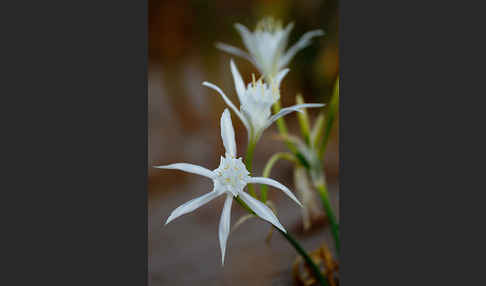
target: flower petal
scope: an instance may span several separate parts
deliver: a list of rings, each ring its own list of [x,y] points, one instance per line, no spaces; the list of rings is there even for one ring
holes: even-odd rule
[[[288,188],[277,181],[273,180],[273,179],[262,177],[250,177],[248,181],[250,183],[266,184],[279,189],[281,190],[288,196],[293,200],[300,206],[302,207],[302,205],[300,202]]]
[[[253,53],[254,49],[254,40],[253,33],[249,31],[247,27],[243,26],[242,24],[236,23],[234,26],[235,28],[239,33],[245,46],[250,53],[251,54]]]
[[[274,79],[273,79],[276,86],[278,89],[280,86],[281,82],[286,75],[286,74],[291,70],[287,68],[281,71],[276,75]]]
[[[306,33],[301,37],[297,43],[296,43],[290,48],[288,50],[280,60],[278,68],[280,69],[281,68],[286,66],[295,55],[298,52],[311,44],[311,39],[315,37],[324,35],[324,32],[321,30],[314,30]]]
[[[204,82],[201,84],[212,89],[218,92],[222,97],[225,102],[235,113],[240,119],[247,129],[248,130],[250,130],[249,124],[246,119],[241,113],[228,98],[223,92],[220,88],[213,84],[208,82]]]
[[[295,111],[298,111],[303,108],[323,107],[326,104],[300,104],[281,109],[277,114],[271,116],[268,121],[265,127],[263,128],[268,128],[271,124],[281,117]]]
[[[197,198],[191,200],[180,206],[173,211],[165,223],[166,225],[173,220],[178,217],[193,211],[198,208],[210,201],[223,193],[220,192],[212,191],[210,192]]]
[[[258,200],[256,199],[244,192],[240,192],[239,196],[259,217],[269,222],[284,232],[286,232],[286,231],[270,208]]]
[[[236,151],[235,132],[232,124],[231,117],[229,110],[226,108],[223,113],[220,120],[221,130],[221,135],[222,139],[226,152],[226,154],[231,156],[234,157],[236,156]]]
[[[291,31],[292,31],[294,27],[294,24],[295,23],[291,22],[290,23],[289,22],[283,32],[283,39],[285,42],[283,43],[287,43],[287,40],[289,36]]]
[[[174,163],[174,164],[159,166],[154,166],[154,168],[165,169],[175,169],[187,172],[196,174],[210,178],[214,178],[214,173],[210,170],[200,166],[192,164],[186,163]]]
[[[228,194],[226,198],[221,216],[219,227],[219,239],[222,257],[222,265],[224,265],[225,253],[227,241],[230,231],[231,208],[231,207],[233,199],[233,196],[229,194]]]
[[[233,60],[231,59],[230,63],[231,67],[231,71],[233,76],[235,87],[240,103],[240,104],[243,102],[242,99],[245,94],[245,87],[244,82]]]
[[[290,22],[282,32],[281,32],[279,41],[277,45],[281,48],[278,49],[281,51],[281,54],[284,54],[284,52],[287,46],[289,37],[292,30],[294,26],[294,22]]]
[[[227,53],[240,57],[247,60],[251,63],[255,65],[255,63],[251,56],[246,52],[238,48],[227,44],[221,43],[216,43],[216,48]]]

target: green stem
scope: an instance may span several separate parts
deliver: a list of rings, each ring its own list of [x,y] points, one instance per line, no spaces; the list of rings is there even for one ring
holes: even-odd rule
[[[324,136],[321,147],[319,151],[320,158],[322,159],[325,153],[326,148],[328,143],[333,124],[336,118],[337,113],[339,108],[339,77],[336,81],[334,91],[332,97],[330,101],[328,114],[326,119],[325,126]]]
[[[316,185],[316,187],[320,195],[323,205],[325,211],[327,216],[329,219],[331,225],[331,229],[335,243],[336,249],[339,254],[340,247],[339,232],[339,225],[337,221],[331,206],[327,189],[325,182],[320,184]]]
[[[305,108],[300,111],[302,112],[297,112],[297,116],[299,123],[301,131],[301,133],[304,138],[306,144],[310,146],[310,128],[309,117],[307,113],[307,110]],[[304,102],[303,98],[301,94],[296,95],[296,104],[304,104]]]
[[[303,258],[314,274],[316,279],[318,280],[321,285],[328,285],[327,281],[324,277],[319,268],[314,262],[311,258],[295,239],[288,233],[284,232],[281,230],[275,227],[290,243],[297,251]]]
[[[248,143],[247,151],[245,157],[245,164],[248,171],[252,176],[252,167],[253,155],[256,144],[257,143],[252,141],[254,140],[250,140]],[[253,186],[252,184],[249,184],[248,187],[249,192],[252,196],[256,198],[257,197]]]
[[[288,232],[286,233],[279,229],[274,226],[275,229],[279,231],[296,250],[303,258],[304,260],[312,270],[316,278],[319,282],[321,285],[326,286],[328,285],[327,281],[324,277],[319,268],[310,257],[303,248]],[[238,197],[234,199],[241,205],[250,213],[255,214],[253,215],[258,216]]]
[[[286,152],[280,152],[275,154],[267,161],[267,162],[264,168],[263,174],[263,178],[264,177],[268,178],[273,167],[276,162],[280,159],[284,159],[294,163],[297,163],[297,161],[293,154]],[[267,200],[267,196],[268,186],[267,185],[262,185],[261,188],[261,201],[265,204]]]

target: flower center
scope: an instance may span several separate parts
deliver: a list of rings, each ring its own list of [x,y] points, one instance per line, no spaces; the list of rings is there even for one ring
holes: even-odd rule
[[[214,171],[217,175],[215,179],[218,185],[218,187],[225,191],[233,194],[233,196],[237,196],[241,192],[242,192],[247,183],[249,177],[249,173],[246,168],[242,161],[242,158],[231,158],[221,157],[220,166]]]
[[[258,82],[248,84],[245,95],[242,99],[240,110],[246,115],[254,128],[258,130],[264,126],[271,115],[271,106],[279,99],[278,89],[270,87],[267,83],[263,83],[260,81],[256,81]]]
[[[266,32],[270,33],[274,33],[281,30],[282,28],[282,22],[278,20],[276,20],[272,17],[267,17],[258,22],[255,30],[258,31]]]

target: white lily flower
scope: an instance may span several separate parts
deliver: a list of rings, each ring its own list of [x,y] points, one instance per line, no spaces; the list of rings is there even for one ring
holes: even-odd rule
[[[281,190],[301,207],[302,205],[299,201],[289,189],[277,181],[268,178],[260,177],[251,177],[242,161],[242,158],[236,158],[236,149],[235,134],[229,111],[225,109],[221,118],[221,133],[222,139],[226,152],[225,156],[221,158],[219,167],[212,171],[203,167],[186,163],[178,163],[162,166],[157,166],[154,168],[167,169],[175,169],[200,175],[209,178],[213,181],[214,186],[212,191],[200,197],[193,199],[177,208],[172,212],[166,222],[167,224],[178,217],[193,211],[219,196],[225,195],[225,201],[220,221],[219,230],[219,239],[222,257],[222,264],[224,264],[226,245],[230,229],[231,206],[234,197],[239,197],[257,215],[261,218],[269,222],[284,232],[286,231],[270,208],[258,200],[243,191],[246,185],[250,183],[264,184],[272,186]]]
[[[236,47],[222,43],[217,43],[217,48],[226,52],[246,59],[256,66],[263,75],[267,78],[274,76],[282,69],[286,67],[294,56],[301,50],[311,44],[311,39],[315,37],[324,35],[323,30],[314,30],[306,33],[291,47],[286,51],[289,35],[294,25],[290,22],[284,30],[280,21],[276,21],[272,18],[265,18],[258,23],[254,32],[249,31],[248,28],[238,23],[235,24],[235,27],[241,36],[248,53]]]
[[[242,78],[232,59],[230,63],[236,91],[240,104],[239,111],[220,88],[213,84],[208,82],[203,82],[203,85],[208,87],[218,92],[222,97],[225,102],[235,113],[240,119],[248,131],[248,138],[250,142],[257,142],[264,130],[270,126],[274,122],[281,117],[304,108],[319,107],[325,106],[323,104],[300,104],[281,109],[277,114],[271,115],[271,108],[273,104],[279,100],[280,96],[279,87],[282,80],[290,69],[285,69],[279,72],[276,76],[271,78],[271,85],[264,83],[261,79],[257,81],[253,80],[253,82],[249,83],[246,88]]]

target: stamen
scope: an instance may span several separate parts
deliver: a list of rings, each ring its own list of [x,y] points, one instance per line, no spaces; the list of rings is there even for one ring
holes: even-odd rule
[[[277,20],[272,17],[266,17],[257,23],[256,27],[256,31],[269,32],[273,33],[274,32],[282,29],[282,22],[279,20]]]

